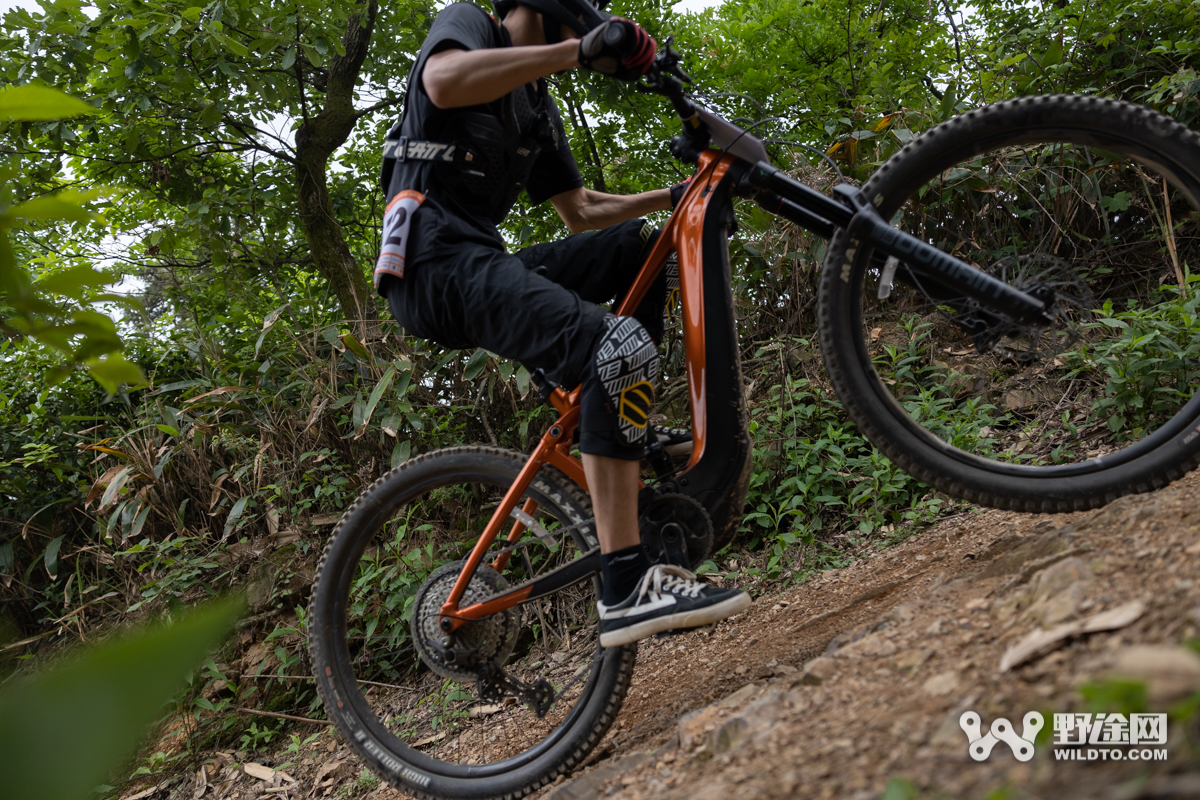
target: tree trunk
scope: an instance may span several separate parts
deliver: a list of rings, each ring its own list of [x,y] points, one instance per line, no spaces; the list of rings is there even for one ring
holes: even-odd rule
[[[350,19],[343,39],[345,55],[331,58],[325,90],[325,105],[317,115],[306,117],[296,132],[296,169],[301,223],[316,267],[327,280],[345,318],[351,321],[359,338],[377,328],[377,314],[371,285],[361,265],[356,262],[348,246],[340,224],[334,216],[327,185],[327,165],[334,152],[345,143],[359,118],[353,104],[353,93],[368,50],[378,8],[377,0],[366,0],[357,4],[361,12]]]

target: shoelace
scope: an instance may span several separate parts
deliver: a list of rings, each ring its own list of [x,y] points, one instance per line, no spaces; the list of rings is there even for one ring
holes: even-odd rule
[[[696,599],[705,586],[696,580],[694,573],[674,565],[657,564],[651,567],[643,578],[639,587],[638,602],[652,591],[656,593],[669,592]]]

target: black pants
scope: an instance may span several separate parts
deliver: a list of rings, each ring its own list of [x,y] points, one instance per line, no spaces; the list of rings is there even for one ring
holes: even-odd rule
[[[380,287],[398,321],[411,333],[451,348],[482,347],[534,370],[541,368],[552,382],[569,389],[583,383],[579,449],[584,453],[627,459],[641,458],[642,448],[626,445],[618,436],[615,415],[594,373],[593,355],[607,312],[596,304],[621,300],[636,277],[658,232],[646,221],[637,218],[602,230],[572,235],[560,241],[535,245],[511,255],[499,248],[469,242],[452,254],[416,258],[407,265],[404,279],[389,278]],[[662,340],[665,280],[661,275],[634,314],[656,341]]]

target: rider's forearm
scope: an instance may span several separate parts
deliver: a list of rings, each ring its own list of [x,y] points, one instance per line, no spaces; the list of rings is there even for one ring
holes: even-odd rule
[[[457,49],[441,51],[429,57],[422,71],[423,87],[436,107],[443,109],[476,105],[493,101],[509,93],[518,87],[548,75],[578,66],[578,41],[571,39],[557,44],[484,49],[469,51]]]
[[[551,201],[571,233],[603,228],[656,211],[669,209],[671,204],[669,189],[654,190],[632,195],[615,195],[582,188],[554,196]]]

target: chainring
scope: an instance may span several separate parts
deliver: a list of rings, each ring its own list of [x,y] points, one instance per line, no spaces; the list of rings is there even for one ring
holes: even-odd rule
[[[682,494],[664,493],[639,502],[639,529],[642,542],[652,563],[678,563],[672,555],[681,551],[688,563],[676,565],[692,570],[711,554],[714,541],[714,531],[710,516],[704,507],[693,498]],[[664,535],[664,528],[673,523],[682,529],[682,542],[677,544]]]
[[[445,663],[445,652],[449,649],[471,652],[475,658],[501,667],[512,653],[521,630],[521,613],[518,605],[482,619],[464,624],[451,635],[440,629],[440,612],[464,565],[464,561],[456,561],[442,566],[432,572],[419,588],[415,597],[412,630],[414,645],[422,661],[437,674],[464,683],[475,683],[477,676],[475,669]],[[509,582],[488,564],[480,564],[470,582],[459,605],[464,607],[483,600],[509,587]]]

